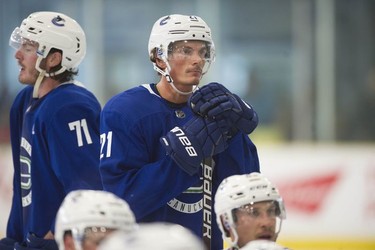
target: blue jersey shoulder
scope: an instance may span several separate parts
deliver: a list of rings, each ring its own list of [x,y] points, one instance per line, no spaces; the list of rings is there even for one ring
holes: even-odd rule
[[[146,116],[153,115],[164,112],[168,109],[164,99],[163,99],[153,91],[150,84],[146,84],[148,85],[143,85],[132,88],[114,96],[109,100],[103,108],[103,114],[115,114],[125,118],[129,121],[136,121]]]

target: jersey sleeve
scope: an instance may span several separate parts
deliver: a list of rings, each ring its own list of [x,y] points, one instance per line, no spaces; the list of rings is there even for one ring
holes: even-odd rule
[[[254,144],[251,140],[248,135],[241,133],[237,133],[237,135],[230,140],[229,146],[225,153],[226,154],[218,154],[217,157],[218,161],[222,162],[227,165],[234,167],[229,172],[229,174],[241,174],[253,172],[259,172],[260,168],[259,167],[259,160],[256,146]]]
[[[53,117],[50,125],[46,128],[47,134],[48,150],[50,157],[51,166],[61,183],[66,193],[76,189],[100,189],[102,188],[99,170],[99,152],[100,148],[99,131],[100,105],[98,108],[93,102],[91,106],[86,101],[85,105],[73,102],[59,109]]]
[[[151,131],[152,124],[148,124],[149,128],[136,124],[132,124],[128,121],[122,112],[115,111],[104,108],[102,113],[100,122],[101,136],[101,157],[100,168],[104,189],[112,192],[126,200],[134,212],[138,221],[160,207],[165,206],[166,203],[191,186],[199,181],[199,175],[191,176],[181,170],[171,158],[167,156],[159,141],[160,135]]]
[[[219,181],[215,182],[215,186],[212,190],[216,190],[223,179],[231,175],[246,174],[253,172],[260,172],[260,166],[259,159],[256,146],[254,144],[251,140],[248,135],[242,133],[238,133],[230,142],[228,149],[223,153],[214,156],[214,160],[217,164],[216,163],[215,175]]]

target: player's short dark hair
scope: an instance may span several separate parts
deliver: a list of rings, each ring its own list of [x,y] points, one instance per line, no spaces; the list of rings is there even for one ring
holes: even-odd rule
[[[151,51],[150,56],[150,61],[154,63],[156,63],[156,52],[157,48],[153,48]]]

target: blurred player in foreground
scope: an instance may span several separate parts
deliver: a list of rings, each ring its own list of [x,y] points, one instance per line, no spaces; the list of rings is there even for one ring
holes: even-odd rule
[[[21,83],[27,85],[17,96],[10,111],[10,130],[14,170],[12,207],[8,221],[6,237],[0,241],[0,249],[57,249],[53,234],[55,216],[60,205],[67,193],[76,189],[102,189],[98,165],[100,148],[99,132],[100,104],[92,93],[73,80],[78,71],[78,67],[86,54],[86,41],[84,32],[78,23],[71,18],[61,13],[51,12],[37,12],[29,15],[12,33],[10,39],[10,45],[16,49],[15,57],[19,65],[20,69],[18,78]]]
[[[197,236],[187,229],[177,224],[155,223],[146,223],[144,224],[140,224],[138,229],[134,234],[126,235],[122,232],[116,232],[106,238],[98,248],[100,250],[172,250],[206,250],[201,240]]]
[[[134,215],[126,202],[113,194],[105,191],[93,190],[77,190],[69,193],[66,197],[58,211],[56,219],[55,238],[58,244],[60,250],[95,250],[101,241],[115,231],[120,231],[127,235],[133,233],[137,228]]]
[[[212,83],[196,89],[202,78],[215,58],[215,52],[210,28],[200,17],[175,14],[162,17],[154,23],[149,39],[148,52],[155,69],[160,75],[160,82],[141,85],[125,91],[111,98],[104,107],[101,117],[101,139],[102,147],[100,168],[104,189],[112,192],[126,200],[134,212],[138,222],[153,222],[160,221],[179,224],[191,230],[197,235],[204,238],[209,249],[217,250],[222,248],[221,234],[215,222],[211,224],[213,197],[220,182],[227,176],[259,171],[259,162],[256,148],[248,136],[258,124],[258,119],[254,110],[237,96],[220,84]]]
[[[215,205],[216,219],[222,234],[224,240],[228,242],[231,249],[240,249],[249,242],[256,240],[267,240],[275,242],[281,229],[282,220],[286,218],[286,213],[283,201],[276,187],[265,177],[259,173],[250,173],[252,174],[237,175],[231,176],[223,180],[219,187],[215,198],[216,202]]]
[[[282,246],[273,241],[267,240],[254,240],[247,243],[243,248],[242,246],[241,250],[288,250],[288,248],[285,248]]]

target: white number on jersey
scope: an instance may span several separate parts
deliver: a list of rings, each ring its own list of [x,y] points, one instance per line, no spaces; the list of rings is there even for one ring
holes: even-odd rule
[[[105,146],[106,148],[106,152],[105,157],[107,157],[107,158],[111,156],[112,137],[112,131],[109,131],[107,135],[104,133],[100,135],[101,145],[100,159],[102,159],[104,156]]]
[[[83,134],[86,140],[87,144],[92,144],[92,140],[88,129],[86,119],[81,119],[83,120],[76,120],[78,121],[71,122],[68,124],[71,131],[75,130],[76,131],[77,141],[79,147],[83,146]],[[83,130],[83,133],[82,132]]]

